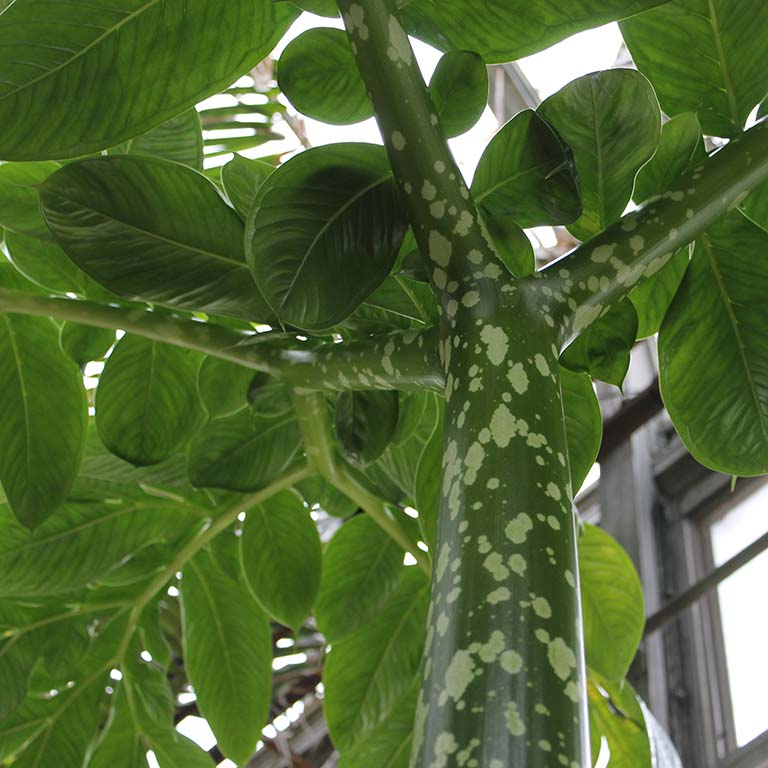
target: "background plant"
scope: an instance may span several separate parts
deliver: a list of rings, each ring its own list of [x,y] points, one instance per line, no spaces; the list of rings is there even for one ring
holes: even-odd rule
[[[0,518],[0,756],[15,766],[138,766],[151,749],[162,766],[208,766],[210,758],[173,729],[174,696],[189,682],[225,756],[246,763],[269,713],[273,630],[276,622],[299,632],[310,613],[332,648],[324,668],[326,718],[343,766],[585,766],[604,736],[615,767],[675,760],[624,678],[643,631],[642,592],[628,558],[606,534],[576,521],[571,501],[597,454],[601,421],[589,376],[621,384],[633,341],[659,332],[661,388],[670,415],[692,454],[707,466],[739,476],[768,471],[766,288],[768,128],[742,129],[767,92],[768,10],[729,0],[569,0],[555,9],[521,2],[444,0],[273,3],[265,0],[80,3],[16,0],[1,11],[0,214],[8,260],[0,268],[0,478],[5,495]],[[280,167],[236,156],[213,181],[203,176],[200,122],[192,107],[257,67],[297,16],[300,8],[343,16],[347,31],[311,30],[287,46],[277,71],[280,88],[304,114],[351,122],[375,113],[386,145],[341,144],[304,151]],[[586,28],[617,19],[638,68],[589,74],[505,125],[489,144],[468,190],[444,141],[474,124],[486,100],[485,64],[513,60]],[[584,245],[538,273],[523,227],[564,224]],[[421,80],[406,31],[447,51],[428,89]],[[311,510],[345,520],[326,547],[321,544]],[[82,366],[106,359],[96,391],[83,389]],[[708,157],[701,133],[730,142]],[[630,199],[641,207],[621,217]]]

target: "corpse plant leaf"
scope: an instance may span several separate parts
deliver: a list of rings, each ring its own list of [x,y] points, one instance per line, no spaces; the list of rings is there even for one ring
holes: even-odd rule
[[[625,677],[644,627],[642,589],[629,558],[606,532],[581,525],[573,498],[599,454],[602,424],[591,376],[621,383],[633,341],[659,330],[660,388],[675,426],[693,455],[709,467],[743,476],[768,473],[768,315],[765,311],[768,123],[743,126],[768,89],[763,57],[768,13],[716,0],[570,0],[559,4],[513,0],[323,0],[208,3],[198,0],[93,3],[1,2],[0,217],[8,263],[0,264],[0,762],[16,766],[139,767],[150,750],[162,767],[205,765],[210,757],[174,730],[174,709],[192,690],[225,758],[246,765],[285,691],[272,688],[272,657],[292,642],[306,651],[310,689],[323,673],[325,716],[342,768],[589,767],[601,743],[610,746],[609,768],[649,768],[663,751],[672,766],[677,758]],[[277,102],[285,96],[309,117],[341,124],[375,115],[384,146],[340,142],[285,157],[234,157],[220,170],[210,167],[224,157],[203,141],[194,103],[226,88],[225,100],[253,95],[255,69],[300,9],[341,17],[345,29],[311,29],[286,46],[265,102],[248,103],[250,118],[295,117]],[[538,108],[515,114],[488,143],[468,185],[446,139],[473,125],[487,102],[486,62],[509,62],[579,31],[618,19],[639,68],[592,73],[569,83]],[[525,227],[566,226],[585,242],[538,270]],[[429,88],[423,79],[409,33],[446,51]],[[239,106],[209,106],[209,117],[235,119]]]

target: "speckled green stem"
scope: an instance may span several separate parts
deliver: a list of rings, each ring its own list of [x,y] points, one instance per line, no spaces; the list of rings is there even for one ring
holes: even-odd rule
[[[537,284],[542,303],[561,329],[560,344],[566,343],[643,281],[652,276],[667,263],[677,249],[692,241],[718,218],[738,205],[756,185],[768,178],[768,120],[764,120],[679,179],[674,187],[630,214],[526,282]]]
[[[480,300],[480,295],[470,289],[484,269],[493,279],[505,272],[453,157],[443,137],[438,117],[407,37],[398,19],[394,0],[339,0],[338,4],[346,25],[353,51],[373,102],[379,127],[421,251],[428,259],[428,274],[449,319],[454,316],[460,301],[471,302]]]
[[[422,253],[428,256],[432,281],[443,307],[441,349],[446,381],[445,443],[442,486],[429,623],[412,758],[414,768],[538,768],[561,765],[574,768],[590,765],[574,522],[557,360],[556,330],[545,323],[537,284],[519,287],[499,262],[441,134],[428,94],[391,0],[338,0]]]
[[[119,329],[158,341],[194,350],[281,378],[292,386],[309,390],[431,389],[441,391],[445,383],[437,352],[438,332],[434,329],[389,334],[364,342],[303,346],[298,340],[271,341],[264,335],[248,335],[211,323],[196,322],[164,312],[102,305],[86,301],[47,297],[0,288],[0,311],[53,318],[109,329]]]

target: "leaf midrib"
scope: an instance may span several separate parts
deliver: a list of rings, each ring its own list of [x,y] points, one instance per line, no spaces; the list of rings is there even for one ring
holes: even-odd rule
[[[56,194],[60,199],[76,204],[81,210],[89,212],[104,219],[141,234],[150,239],[158,240],[185,251],[196,253],[241,269],[248,272],[247,266],[245,262],[226,255],[209,251],[191,244],[180,242],[160,233],[150,231],[136,224],[130,223],[80,202],[75,200],[70,200],[62,195]]]
[[[19,386],[23,410],[23,415],[25,427],[25,458],[26,476],[29,481],[31,474],[31,424],[29,410],[29,406],[24,378],[22,370],[22,366],[16,342],[15,333],[7,315],[3,314],[2,317],[5,324],[10,346],[13,353]]]
[[[67,67],[75,61],[83,56],[109,36],[115,33],[124,26],[132,21],[150,8],[165,0],[149,0],[144,5],[136,9],[114,25],[105,29],[103,33],[89,43],[72,56],[54,68],[47,71],[37,77],[18,86],[0,97],[0,101],[10,97],[23,90],[30,87]],[[13,6],[8,5],[3,13]]]
[[[721,295],[737,344],[738,349],[754,404],[762,434],[768,443],[768,427],[751,370],[748,363],[745,346],[737,318],[733,310],[733,306],[729,295],[726,289],[711,245],[705,233],[699,239],[707,256],[708,263],[715,278],[718,290]]]
[[[717,51],[720,68],[723,78],[732,121],[737,129],[741,129],[737,106],[729,69],[726,60],[720,32],[717,14],[714,5],[713,0],[708,0],[709,20],[712,28],[715,45]]]
[[[284,309],[286,303],[289,299],[291,294],[300,275],[307,263],[318,241],[330,228],[344,212],[371,190],[384,183],[392,178],[392,171],[387,172],[346,200],[342,206],[336,211],[332,215],[321,227],[313,238],[306,250],[298,267],[283,297],[280,302],[279,309]]]
[[[399,639],[400,634],[411,615],[419,603],[424,587],[421,587],[415,591],[409,606],[402,614],[400,620],[397,624],[379,658],[379,662],[371,678],[358,708],[357,713],[353,721],[356,727],[351,730],[357,730],[358,721],[363,717],[364,708],[366,703],[374,688],[375,683],[384,665],[384,661],[388,656],[393,646]]]

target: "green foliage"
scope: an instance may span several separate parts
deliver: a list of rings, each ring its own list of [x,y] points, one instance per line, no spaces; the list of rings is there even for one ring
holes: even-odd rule
[[[644,601],[640,580],[628,556],[616,541],[598,527],[584,525],[579,535],[580,580],[583,599],[583,618],[587,664],[594,672],[611,681],[620,681],[625,677],[641,639],[645,620]]]
[[[695,111],[707,135],[730,137],[738,135],[753,108],[766,94],[760,62],[768,52],[768,8],[761,4],[754,7],[725,0],[678,0],[621,23],[622,34],[638,67],[653,83],[664,111],[671,116]]]
[[[283,322],[303,329],[316,331],[329,328],[343,320],[382,282],[392,268],[406,228],[386,157],[380,148],[362,144],[338,144],[307,151],[294,158],[269,177],[261,187],[248,217],[246,237],[247,257],[254,279],[273,310]],[[297,216],[304,222],[301,228],[290,226]]]
[[[319,629],[325,716],[343,768],[531,764],[558,741],[558,763],[587,766],[587,703],[594,747],[606,740],[612,768],[677,768],[675,751],[625,678],[644,631],[642,587],[627,554],[601,529],[579,525],[577,569],[573,499],[598,455],[603,425],[592,377],[622,385],[633,341],[659,333],[660,387],[670,415],[690,453],[710,468],[743,476],[768,473],[767,272],[759,256],[768,248],[768,132],[762,123],[743,133],[747,117],[765,95],[768,9],[722,0],[533,0],[345,0],[115,1],[110,4],[16,0],[0,12],[0,118],[0,216],[5,260],[0,272],[0,762],[20,768],[141,768],[150,749],[163,768],[208,766],[210,757],[173,728],[179,692],[193,691],[225,757],[245,766],[272,711],[272,639],[290,632],[298,645]],[[621,69],[589,74],[508,121],[488,143],[468,191],[443,139],[471,129],[488,103],[487,63],[512,61],[576,32],[617,19],[640,72]],[[204,165],[277,136],[278,119],[293,120],[284,98],[303,115],[339,125],[377,116],[386,145],[339,144],[308,149],[289,159],[235,156],[219,170]],[[311,29],[284,48],[274,85],[255,69],[302,9],[337,17],[340,6],[347,30]],[[557,225],[590,242],[538,273],[526,228]],[[397,18],[407,30],[445,52],[427,89]],[[732,141],[708,157],[702,134]],[[577,618],[581,612],[588,672],[583,680]],[[219,92],[223,97],[198,113],[194,104]],[[641,210],[621,218],[631,199]]]
[[[768,234],[734,211],[699,237],[695,245],[693,258],[660,332],[659,351],[661,366],[660,385],[665,404],[687,447],[698,460],[713,469],[740,476],[762,474],[768,466],[768,413],[764,379],[768,354],[765,341],[763,300],[768,274],[764,261],[752,257],[768,246]]]
[[[271,675],[271,640],[268,620],[241,580],[234,580],[219,568],[209,553],[203,551],[190,561],[185,571],[182,585],[183,635],[186,666],[202,712],[213,728],[224,754],[244,763],[254,751],[269,710]]]
[[[470,129],[482,115],[488,100],[488,74],[482,58],[472,51],[449,51],[441,58],[429,84],[429,88],[443,132],[448,138],[459,135]]]
[[[584,240],[596,234],[619,218],[631,196],[636,172],[651,158],[659,141],[660,121],[659,107],[653,89],[645,78],[631,70],[616,69],[587,75],[572,82],[543,102],[538,111],[556,130],[573,151],[583,202],[583,211],[579,219],[568,227],[576,237]],[[578,122],[572,119],[574,113],[584,116]]]
[[[0,26],[3,54],[0,65],[7,76],[0,98],[0,114],[5,124],[14,126],[5,131],[0,146],[0,154],[4,159],[27,160],[55,157],[73,157],[105,149],[149,130],[224,87],[264,58],[297,14],[288,4],[275,5],[267,0],[237,0],[225,8],[202,0],[165,2],[120,0],[107,6],[92,6],[66,1],[41,9],[37,0],[25,0],[4,8]],[[21,39],[28,54],[19,59],[17,47]],[[227,37],[228,45],[219,45],[222,35]],[[53,97],[63,93],[72,94],[66,98]],[[24,120],[14,119],[23,112]]]

